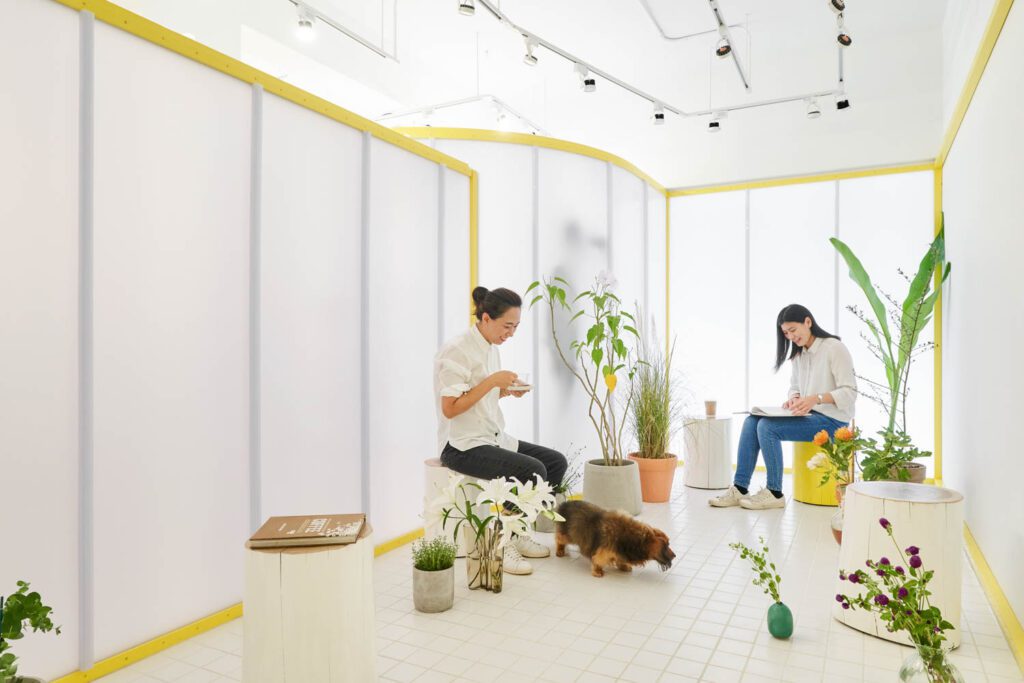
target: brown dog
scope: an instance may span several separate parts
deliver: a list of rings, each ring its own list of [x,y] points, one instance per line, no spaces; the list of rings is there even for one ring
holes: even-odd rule
[[[561,504],[556,511],[566,520],[555,524],[556,556],[564,557],[566,544],[574,544],[579,547],[580,553],[591,560],[591,572],[594,577],[604,576],[604,567],[613,565],[621,571],[631,571],[634,566],[641,566],[649,560],[656,560],[664,571],[669,569],[676,554],[669,548],[669,539],[664,532],[638,521],[623,513],[610,511],[583,501],[568,501]]]

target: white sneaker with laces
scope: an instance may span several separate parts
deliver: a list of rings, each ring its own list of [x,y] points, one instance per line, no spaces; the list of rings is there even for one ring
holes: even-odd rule
[[[753,509],[758,510],[763,509],[784,508],[786,504],[785,496],[777,498],[766,488],[762,488],[759,492],[751,496],[746,497],[739,502],[740,506],[746,509]]]
[[[727,492],[721,495],[708,500],[709,505],[715,507],[729,507],[741,505],[741,500],[745,498],[747,494],[743,494],[734,486],[730,486]]]
[[[516,575],[528,575],[532,573],[532,567],[528,561],[524,559],[517,548],[514,542],[506,545],[504,548],[503,572]]]
[[[522,557],[529,558],[541,558],[550,556],[550,549],[546,546],[539,543],[527,536],[518,536],[513,542]]]

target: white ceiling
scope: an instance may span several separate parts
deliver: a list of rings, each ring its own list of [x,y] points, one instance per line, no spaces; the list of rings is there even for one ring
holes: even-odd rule
[[[918,161],[934,157],[941,135],[943,0],[848,0],[846,23],[855,44],[845,52],[846,88],[852,107],[838,112],[832,102],[822,102],[823,117],[809,121],[802,101],[732,113],[718,135],[707,134],[707,119],[681,119],[669,114],[666,126],[650,125],[651,104],[599,79],[595,93],[582,93],[570,64],[541,48],[535,69],[522,64],[523,40],[480,8],[473,18],[457,13],[457,0],[309,0],[312,5],[392,52],[396,49],[392,28],[396,29],[398,62],[382,58],[331,28],[318,23],[316,41],[306,45],[295,38],[295,9],[289,0],[119,0],[124,6],[369,117],[490,93],[556,137],[593,145],[627,158],[670,188]],[[707,35],[680,41],[663,40],[652,16],[670,36],[705,31],[716,26],[707,0],[647,0],[650,15],[640,0],[503,0],[499,6],[517,24],[642,90],[685,111],[706,110],[836,88],[838,71],[834,16],[825,0],[718,0],[727,22],[744,26],[732,29],[737,52],[749,70],[753,92],[744,93],[732,62],[711,55],[717,36]],[[494,107],[478,106],[436,110],[430,124],[497,128]],[[422,125],[422,117],[388,120],[388,125]]]

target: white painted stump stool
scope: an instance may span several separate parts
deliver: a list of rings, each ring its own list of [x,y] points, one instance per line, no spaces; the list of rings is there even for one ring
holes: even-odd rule
[[[865,562],[869,559],[876,561],[883,556],[896,564],[905,566],[900,553],[910,546],[919,546],[924,569],[935,571],[934,575],[928,586],[931,604],[940,608],[944,619],[956,627],[946,634],[949,645],[957,648],[962,640],[960,635],[963,549],[963,496],[954,490],[922,484],[873,481],[855,483],[848,486],[845,493],[843,535],[839,556],[839,568],[848,571],[859,569],[866,571]],[[844,610],[839,603],[833,603],[833,615],[839,621],[860,631],[894,642],[911,645],[910,640],[902,633],[889,633],[882,622],[870,614],[859,610]],[[837,593],[849,594],[858,587],[848,582],[839,580],[837,571]],[[889,520],[894,528],[892,540],[879,523],[880,517]]]
[[[370,526],[366,524],[358,540],[351,544],[289,548],[247,549],[245,565],[243,679],[247,683],[279,683],[286,681],[317,683],[363,683],[376,680],[376,629],[374,608],[373,551]]]
[[[685,417],[684,424],[684,482],[686,486],[704,489],[724,489],[731,485],[733,479],[731,449],[731,417],[705,417]]]
[[[449,478],[453,471],[443,466],[438,458],[431,458],[424,461],[424,485],[423,516],[426,521],[428,508],[434,500],[448,484]],[[428,540],[442,535],[448,540],[452,540],[454,528],[454,522],[449,522],[447,528],[443,528],[441,522],[433,523],[424,527],[424,537]],[[456,540],[457,550],[457,557],[465,557],[465,547],[464,534],[460,532]],[[469,482],[484,483],[479,479],[464,475],[464,483]],[[477,490],[470,488],[468,491],[472,499]]]

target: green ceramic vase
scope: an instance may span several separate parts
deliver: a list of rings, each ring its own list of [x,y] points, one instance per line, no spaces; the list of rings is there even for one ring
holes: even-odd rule
[[[773,637],[780,639],[787,639],[793,634],[793,617],[789,608],[781,602],[776,602],[768,609],[767,618],[768,630]]]

